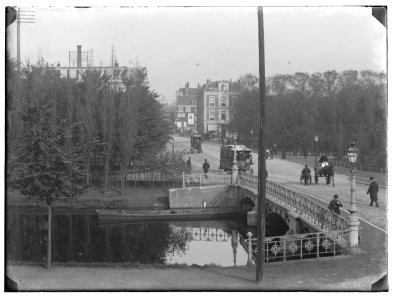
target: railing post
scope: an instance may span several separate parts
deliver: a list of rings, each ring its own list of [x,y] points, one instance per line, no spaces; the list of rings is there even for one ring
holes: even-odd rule
[[[247,234],[248,239],[247,244],[248,248],[247,253],[248,251],[248,256],[247,265],[251,265],[253,263],[252,258],[252,239],[251,241],[252,234],[253,233],[249,232]]]
[[[182,172],[182,187],[185,188],[185,172]]]

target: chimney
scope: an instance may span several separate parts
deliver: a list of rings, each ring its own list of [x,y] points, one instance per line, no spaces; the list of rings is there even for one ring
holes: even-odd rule
[[[81,45],[77,45],[77,67],[80,68],[82,67],[82,56],[81,47],[82,47]]]
[[[185,88],[189,88],[189,83],[188,81],[185,85]]]

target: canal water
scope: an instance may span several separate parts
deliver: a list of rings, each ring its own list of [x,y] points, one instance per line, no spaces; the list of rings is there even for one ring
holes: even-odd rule
[[[240,242],[240,238],[245,239],[240,234],[246,226],[243,222],[230,220],[159,223],[117,224],[100,224],[95,212],[91,210],[83,213],[63,210],[54,210],[53,214],[52,247],[52,261],[57,262],[105,263],[160,264],[175,264],[200,265],[213,264],[224,266],[245,265],[247,261],[247,254]],[[9,210],[7,212],[6,248],[7,260],[14,261],[23,261],[44,262],[46,258],[47,236],[47,217],[45,209],[32,211],[26,210]]]

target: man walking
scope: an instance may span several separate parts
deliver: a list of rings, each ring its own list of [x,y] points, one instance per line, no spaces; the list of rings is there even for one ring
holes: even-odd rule
[[[340,215],[340,207],[344,206],[343,205],[338,199],[338,195],[334,195],[334,197],[330,202],[328,208],[330,211],[335,213],[339,215]]]
[[[205,160],[202,167],[204,171],[205,178],[207,178],[207,174],[210,167],[210,165],[207,161],[207,159],[205,159]]]
[[[379,189],[379,187],[377,183],[372,176],[371,178],[370,176],[370,184],[368,189],[367,194],[370,194],[370,200],[371,198],[370,206],[373,206],[373,201],[376,205],[376,207],[379,207],[377,194]]]
[[[192,167],[191,162],[191,158],[189,157],[186,163],[188,174],[192,173],[191,172]]]

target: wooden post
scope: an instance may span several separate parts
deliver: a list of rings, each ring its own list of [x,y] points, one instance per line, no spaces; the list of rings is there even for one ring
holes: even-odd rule
[[[260,121],[259,144],[259,150],[258,154],[259,156],[258,181],[257,222],[258,230],[257,253],[257,257],[256,280],[259,285],[263,284],[264,267],[265,257],[265,251],[264,246],[265,242],[265,232],[266,210],[265,206],[266,178],[265,137],[265,64],[264,41],[263,7],[259,6],[258,9],[258,32],[259,54],[259,78],[260,100]]]
[[[48,196],[47,198],[48,216],[48,223],[47,240],[48,238],[47,245],[47,269],[50,269],[51,267],[52,250],[51,252],[52,245],[52,211],[51,202]]]

